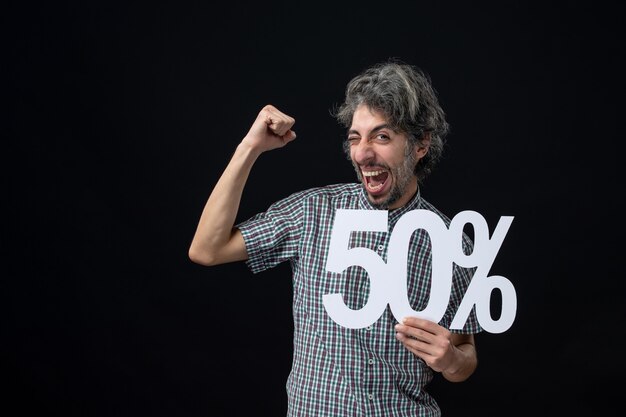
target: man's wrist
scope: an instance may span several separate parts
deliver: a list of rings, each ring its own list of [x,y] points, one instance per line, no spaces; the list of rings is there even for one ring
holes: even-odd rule
[[[239,153],[247,158],[252,158],[254,159],[258,158],[263,151],[253,146],[247,142],[246,143],[245,137],[239,144],[236,149],[236,153]]]

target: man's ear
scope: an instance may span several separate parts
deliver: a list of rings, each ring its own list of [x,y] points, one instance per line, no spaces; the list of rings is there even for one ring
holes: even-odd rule
[[[429,149],[431,141],[431,136],[430,132],[426,132],[428,133],[425,133],[419,144],[415,146],[415,150],[414,151],[416,156],[418,160],[424,157],[427,153]]]

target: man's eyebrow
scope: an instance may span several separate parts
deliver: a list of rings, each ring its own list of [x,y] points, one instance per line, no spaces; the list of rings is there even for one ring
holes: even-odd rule
[[[384,123],[373,128],[370,133],[374,133],[380,130],[387,128],[393,130],[393,129],[388,123]],[[355,133],[356,134],[360,134],[357,130],[353,129],[351,129],[348,131],[348,135]]]

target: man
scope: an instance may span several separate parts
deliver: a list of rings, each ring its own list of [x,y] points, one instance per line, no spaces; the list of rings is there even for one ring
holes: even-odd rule
[[[244,260],[254,273],[273,267],[284,261],[291,261],[293,272],[294,353],[292,369],[287,384],[289,416],[398,416],[402,415],[439,416],[440,411],[436,401],[424,390],[436,371],[449,381],[458,382],[467,379],[478,365],[473,334],[481,330],[473,313],[462,330],[452,333],[448,328],[471,278],[470,271],[455,266],[449,306],[439,324],[414,316],[397,323],[388,307],[375,323],[364,328],[354,329],[340,326],[329,317],[322,300],[325,294],[341,293],[347,307],[358,311],[368,300],[370,281],[364,268],[351,267],[338,274],[326,270],[332,224],[337,209],[388,210],[388,233],[352,232],[350,246],[369,248],[385,259],[390,234],[399,218],[410,210],[425,209],[437,214],[449,225],[450,220],[421,197],[418,187],[441,155],[448,125],[428,77],[420,69],[398,62],[385,62],[367,69],[348,83],[344,102],[334,114],[348,130],[345,148],[354,166],[360,183],[331,185],[299,192],[273,204],[267,211],[235,226],[235,220],[244,186],[255,160],[264,152],[284,146],[295,139],[294,119],[271,105],[264,107],[241,142],[206,203],[189,251],[190,259],[199,264],[211,265]],[[420,312],[428,303],[432,265],[428,233],[418,228],[411,237],[407,269],[407,292],[412,308]],[[465,239],[465,251],[471,250],[471,242]]]

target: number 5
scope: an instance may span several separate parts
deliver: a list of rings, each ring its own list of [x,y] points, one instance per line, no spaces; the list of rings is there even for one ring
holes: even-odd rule
[[[380,316],[386,307],[388,300],[383,282],[386,269],[386,265],[381,257],[372,250],[360,247],[348,249],[351,231],[387,232],[387,211],[379,210],[348,210],[340,209],[337,210],[331,235],[326,267],[329,272],[341,273],[350,266],[361,266],[368,272],[370,280],[370,292],[367,303],[359,310],[352,310],[346,306],[340,293],[327,294],[323,295],[323,304],[331,318],[340,325],[349,328],[363,328],[375,322]]]

